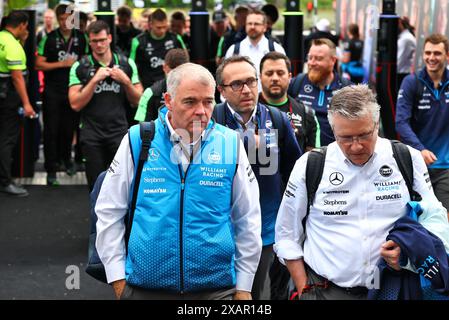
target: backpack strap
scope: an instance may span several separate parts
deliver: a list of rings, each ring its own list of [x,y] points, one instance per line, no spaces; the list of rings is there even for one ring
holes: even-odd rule
[[[273,38],[269,37],[268,40],[269,51],[271,52],[275,51],[275,47]]]
[[[414,178],[413,171],[413,164],[410,152],[406,145],[396,140],[391,140],[391,143],[393,152],[393,156],[396,162],[405,181],[412,201],[421,201],[422,199],[421,195],[413,189],[413,182]]]
[[[130,79],[132,76],[132,69],[128,61],[128,57],[127,57],[124,55],[119,53],[115,53],[117,57],[118,63],[119,65],[125,73]]]
[[[133,187],[132,194],[131,204],[129,210],[129,217],[125,235],[125,240],[127,244],[131,231],[132,225],[139,187],[141,175],[143,168],[144,163],[147,161],[148,156],[148,152],[151,146],[151,143],[154,137],[155,131],[155,125],[154,120],[150,122],[140,122],[140,136],[142,141],[141,148],[138,161],[137,169],[135,174]]]
[[[304,80],[306,75],[305,73],[301,73],[294,77],[288,88],[288,95],[292,96],[295,100],[299,94],[300,88]]]
[[[226,117],[225,115],[226,111],[225,106],[226,108],[225,103],[219,103],[221,104],[217,104],[214,108],[213,113],[212,115],[216,123],[226,126]]]
[[[306,215],[303,219],[302,223],[304,228],[308,216],[310,212],[310,208],[314,201],[315,196],[323,174],[324,168],[327,149],[327,146],[322,146],[324,147],[314,149],[309,152],[306,167],[306,177],[307,203],[308,201]]]
[[[92,71],[94,75],[96,71],[95,67],[92,62],[91,57],[90,55],[84,55],[79,61],[79,66],[77,69],[77,76],[83,85],[87,84],[93,76],[91,75]]]
[[[285,134],[285,129],[281,111],[275,107],[264,105],[268,108],[273,125],[274,128],[278,130],[278,144],[280,148],[282,148],[284,140]]]
[[[308,204],[308,213],[310,208],[313,203],[315,196],[317,190],[323,174],[327,148],[328,147],[324,146],[320,148],[316,148],[310,151],[308,156],[306,168],[306,184]]]
[[[239,55],[240,49],[240,42],[241,41],[237,42],[234,44],[234,48],[233,55]]]

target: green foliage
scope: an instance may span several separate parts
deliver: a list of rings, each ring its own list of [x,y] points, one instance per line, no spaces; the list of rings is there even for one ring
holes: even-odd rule
[[[48,0],[48,7],[54,9],[59,2],[59,0]]]
[[[5,14],[7,14],[11,11],[17,9],[22,9],[28,6],[32,5],[37,1],[35,0],[7,0],[6,3]]]

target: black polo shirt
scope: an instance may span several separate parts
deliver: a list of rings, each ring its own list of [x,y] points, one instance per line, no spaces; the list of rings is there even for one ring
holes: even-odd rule
[[[86,106],[81,110],[80,133],[81,141],[91,144],[98,144],[104,141],[111,141],[111,139],[121,139],[127,130],[128,126],[125,107],[129,104],[125,90],[121,84],[109,77],[97,84],[92,98]],[[91,54],[73,65],[70,71],[70,86],[77,85],[86,85],[95,74],[98,69],[103,66]],[[119,58],[118,54],[114,53],[112,62],[107,66],[111,68],[118,64],[128,76],[133,84],[139,83],[135,62],[125,57]],[[120,59],[126,61],[126,65],[119,63]],[[88,59],[88,63],[84,62]]]
[[[51,63],[65,60],[69,55],[79,60],[83,56],[89,52],[89,47],[87,39],[84,33],[81,32],[77,29],[73,29],[70,38],[66,40],[61,33],[59,28],[52,31],[40,41],[38,49],[38,55],[45,57],[47,62]],[[70,68],[60,68],[44,72],[45,78],[45,86],[46,90],[56,90],[61,93],[67,93],[68,89]]]
[[[134,60],[138,68],[139,76],[143,86],[146,88],[150,87],[153,83],[164,78],[165,76],[162,66],[163,66],[166,53],[170,50],[176,48],[185,48],[185,45],[180,35],[175,35],[169,32],[161,39],[156,39],[152,37],[150,32],[145,32],[134,38],[132,42],[130,58]]]

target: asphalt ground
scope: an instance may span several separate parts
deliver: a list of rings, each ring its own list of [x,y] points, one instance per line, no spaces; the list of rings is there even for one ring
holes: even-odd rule
[[[0,194],[0,299],[7,300],[26,299],[24,300],[59,299],[67,300],[74,299],[88,300],[93,299],[114,299],[112,288],[108,285],[97,281],[86,274],[84,270],[87,258],[89,227],[89,202],[87,185],[62,185],[55,187],[51,187],[39,185],[27,185],[30,196],[23,198],[17,198]]]

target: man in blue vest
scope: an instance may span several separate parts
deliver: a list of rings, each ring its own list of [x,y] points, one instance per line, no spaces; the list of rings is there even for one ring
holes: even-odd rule
[[[118,299],[251,299],[251,289],[261,252],[261,223],[258,185],[242,144],[235,132],[215,123],[211,118],[214,105],[215,81],[209,71],[200,65],[186,63],[172,70],[167,76],[167,91],[164,96],[166,105],[155,122],[155,133],[146,162],[143,167],[128,246],[125,246],[123,218],[127,211],[130,187],[134,176],[134,160],[138,157],[141,143],[138,126],[134,126],[124,138],[106,175],[95,207],[98,217],[96,247],[105,268],[108,282],[112,284]]]
[[[274,259],[272,245],[274,241],[274,227],[278,210],[284,189],[292,169],[301,152],[296,139],[291,125],[286,115],[277,109],[258,103],[257,78],[256,68],[249,58],[244,56],[233,56],[224,60],[217,70],[216,76],[219,90],[226,102],[215,107],[214,115],[217,122],[237,131],[241,134],[249,160],[258,182],[260,190],[260,200],[262,216],[262,234],[263,246],[261,258],[252,290],[254,299],[270,299],[270,280],[268,273]]]

